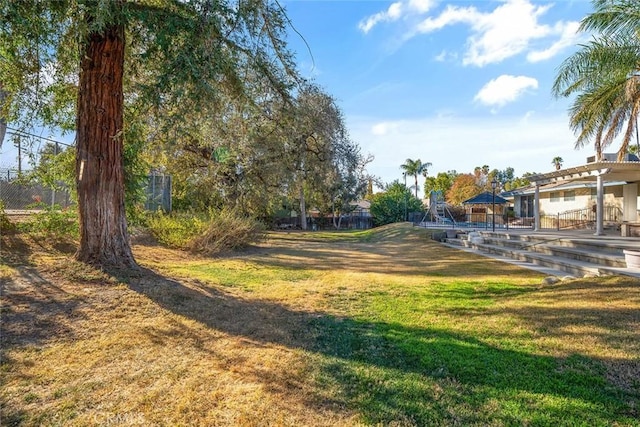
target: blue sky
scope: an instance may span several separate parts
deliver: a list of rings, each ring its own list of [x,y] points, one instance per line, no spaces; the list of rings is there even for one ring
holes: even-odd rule
[[[477,166],[489,165],[491,169],[513,167],[517,176],[527,172],[546,172],[553,168],[551,161],[556,155],[563,158],[565,167],[581,165],[594,153],[592,146],[574,150],[575,137],[568,124],[567,109],[571,100],[553,98],[551,89],[559,64],[590,36],[576,33],[580,20],[592,10],[591,2],[586,0],[565,1],[509,0],[456,1],[447,0],[351,1],[289,0],[284,3],[293,26],[305,40],[291,30],[289,40],[302,72],[335,97],[344,114],[352,139],[376,158],[367,169],[387,183],[403,177],[399,166],[408,158],[431,162],[430,175],[450,170],[468,174]]]

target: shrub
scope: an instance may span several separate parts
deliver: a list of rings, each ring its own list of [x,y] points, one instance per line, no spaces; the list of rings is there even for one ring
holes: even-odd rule
[[[15,228],[14,224],[10,221],[8,216],[5,211],[4,204],[4,202],[0,200],[0,229],[4,232],[13,231]]]
[[[34,214],[26,221],[22,222],[19,226],[20,229],[28,232],[39,233],[44,233],[58,237],[66,237],[79,238],[79,225],[78,214],[75,208],[62,208],[58,205],[51,206],[43,204],[39,204],[35,207],[41,207],[42,211]]]
[[[406,220],[405,216],[407,212],[416,212],[423,211],[422,202],[414,196],[408,188],[396,181],[386,187],[384,192],[374,194],[371,199],[370,211],[373,218],[374,225],[378,226]]]
[[[209,254],[213,254],[226,251],[240,249],[265,238],[265,225],[256,220],[242,215],[232,210],[224,209],[211,215],[208,226],[202,234],[195,237],[189,242],[188,248],[192,251]]]
[[[167,246],[207,254],[212,254],[241,248],[265,238],[265,227],[261,222],[242,215],[232,210],[225,209],[217,212],[211,211],[207,214],[179,213],[165,214],[160,211],[151,215],[147,222],[148,229],[158,242]]]
[[[149,215],[147,222],[147,226],[152,235],[156,238],[159,243],[176,248],[185,249],[193,238],[199,234],[203,233],[207,226],[207,219],[190,213],[178,213],[166,214],[161,211]]]

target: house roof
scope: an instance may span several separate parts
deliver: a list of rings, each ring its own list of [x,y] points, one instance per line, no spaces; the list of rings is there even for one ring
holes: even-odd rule
[[[493,199],[493,193],[489,192],[484,192],[474,197],[469,199],[462,202],[462,204],[492,204],[494,200]],[[495,197],[495,204],[506,204],[510,202],[508,200],[496,194]]]
[[[598,175],[602,175],[604,182],[622,181],[630,183],[640,181],[640,162],[636,161],[626,161],[622,162],[606,161],[599,161],[590,163],[580,166],[563,169],[543,174],[532,175],[527,178],[529,181],[538,185],[543,185],[566,182],[595,182]]]
[[[370,209],[371,203],[371,202],[367,200],[361,199],[362,200],[355,201],[350,203],[350,205],[361,209]]]
[[[553,191],[573,190],[583,188],[587,188],[596,189],[596,181],[591,181],[587,182],[583,181],[572,182],[568,182],[551,183],[549,184],[540,186],[540,192],[543,193]],[[530,185],[507,191],[501,193],[501,196],[507,198],[512,198],[516,196],[534,195],[535,191],[535,184]],[[613,181],[611,182],[604,182],[603,187],[612,187],[627,184],[623,181]]]

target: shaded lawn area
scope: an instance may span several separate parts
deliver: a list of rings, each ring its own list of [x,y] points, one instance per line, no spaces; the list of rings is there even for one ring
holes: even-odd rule
[[[442,246],[428,239],[426,231],[399,224],[372,231],[351,233],[274,233],[264,245],[240,255],[207,259],[151,245],[137,245],[134,253],[144,268],[134,275],[108,275],[72,261],[68,253],[21,235],[3,236],[1,401],[3,425],[399,425],[640,425],[640,283],[620,277],[576,279],[545,286],[539,273]]]

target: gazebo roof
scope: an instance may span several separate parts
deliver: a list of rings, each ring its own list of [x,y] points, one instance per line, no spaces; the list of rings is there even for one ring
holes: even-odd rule
[[[493,203],[493,193],[489,192],[484,192],[474,197],[462,202],[462,204],[482,204],[484,205]],[[495,195],[495,204],[506,204],[510,202],[508,200],[498,195]]]

